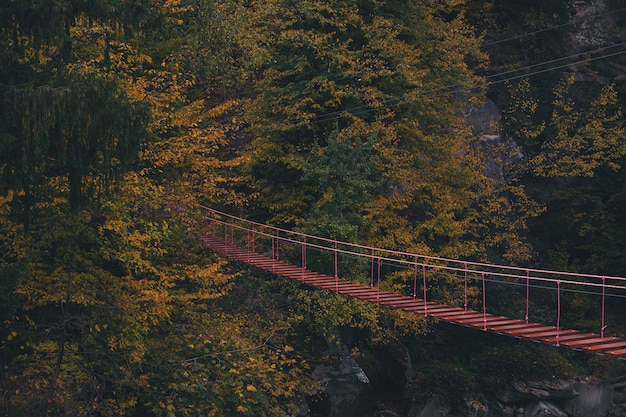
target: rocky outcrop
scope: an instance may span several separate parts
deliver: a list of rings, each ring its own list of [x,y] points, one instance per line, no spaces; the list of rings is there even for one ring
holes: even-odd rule
[[[612,384],[605,382],[597,381],[599,382],[578,382],[574,384],[574,388],[578,395],[563,402],[563,407],[568,415],[578,417],[602,417],[607,416],[612,409],[613,403],[614,389]]]
[[[452,409],[446,402],[441,399],[437,397],[432,397],[426,404],[422,405],[416,404],[412,406],[407,415],[407,417],[437,417],[446,416],[450,413]]]
[[[501,128],[501,121],[500,110],[492,100],[486,99],[485,103],[479,106],[471,106],[466,109],[463,116],[467,125],[471,127],[473,134],[477,136],[486,135],[499,135]]]
[[[541,400],[561,400],[575,398],[578,394],[574,387],[574,381],[568,381],[558,380],[556,381],[520,382],[515,382],[504,388],[500,391],[496,393],[496,398],[503,403],[518,403],[526,401]]]
[[[503,184],[509,180],[514,167],[524,161],[525,157],[521,149],[514,140],[505,136],[501,135],[501,119],[500,110],[491,100],[487,99],[484,105],[467,108],[464,116],[465,122],[471,129],[473,134],[479,139],[474,142],[474,146],[484,155],[483,160],[485,161],[484,174],[497,181],[498,183]]]
[[[571,20],[573,24],[571,29],[568,34],[570,48],[578,51],[601,46],[606,45],[617,26],[616,15],[607,13],[611,9],[607,0],[571,0],[571,7],[573,15]],[[594,16],[602,16],[600,19]]]
[[[551,403],[546,401],[537,401],[530,404],[524,408],[524,417],[569,417],[566,413],[558,407]]]
[[[570,0],[570,8],[572,12],[571,24],[564,40],[572,55],[587,51],[597,51],[602,48],[595,56],[605,55],[620,51],[620,48],[612,48],[613,45],[626,41],[626,30],[619,20],[621,17],[620,13],[611,12],[620,8],[620,4],[610,0]],[[601,83],[605,84],[626,78],[626,59],[621,55],[612,57],[608,60],[600,60],[593,62],[586,62],[570,66],[569,69],[574,76],[576,81]],[[582,57],[576,61],[584,60]]]
[[[318,365],[313,371],[313,379],[319,382],[324,386],[323,390],[323,394],[328,417],[361,417],[365,411],[373,405],[369,395],[370,391],[370,383],[369,379],[363,370],[353,358],[347,353],[340,354],[340,364],[339,369],[329,365]]]
[[[553,380],[518,382],[511,383],[495,394],[491,401],[480,400],[467,396],[461,401],[456,401],[434,397],[422,404],[412,404],[406,416],[411,417],[433,417],[438,416],[461,417],[621,417],[626,410],[626,383],[622,382],[614,383],[587,378],[582,378],[575,380]],[[480,398],[492,395],[489,393],[480,393]],[[453,402],[458,405],[452,407]]]
[[[421,370],[414,364],[406,347],[399,345],[397,349],[372,350],[350,349],[340,342],[336,347],[326,353],[326,363],[315,366],[312,377],[324,387],[320,398],[308,398],[306,403],[298,405],[301,417],[538,417],[626,417],[626,376],[609,381],[593,377],[581,377],[569,379],[514,380],[495,389],[478,390],[470,394],[455,395],[454,391],[428,397],[426,393],[416,389],[415,379],[407,376]],[[468,386],[449,380],[450,386]],[[402,366],[416,368],[407,373]],[[456,374],[449,374],[453,379]],[[390,360],[394,356],[396,361]]]

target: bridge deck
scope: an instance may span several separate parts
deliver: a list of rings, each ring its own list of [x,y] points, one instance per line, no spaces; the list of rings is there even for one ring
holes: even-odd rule
[[[360,285],[318,273],[276,260],[225,242],[215,237],[207,237],[203,240],[206,246],[229,257],[280,276],[296,280],[304,284],[331,291],[380,305],[422,315],[447,322],[547,344],[622,358],[626,358],[626,341],[615,337],[605,337],[592,333],[582,333],[578,330],[562,329],[537,323],[527,323],[523,321],[462,308],[425,301],[419,298],[387,292],[374,287]]]

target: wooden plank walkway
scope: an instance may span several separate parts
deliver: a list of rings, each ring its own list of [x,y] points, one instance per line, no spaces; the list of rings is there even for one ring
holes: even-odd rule
[[[376,288],[357,284],[318,273],[258,254],[212,237],[202,239],[207,247],[226,256],[267,271],[279,276],[292,279],[304,284],[391,308],[399,309],[455,324],[537,342],[626,359],[626,340],[613,337],[605,337],[592,333],[584,333],[571,329],[558,329],[554,326],[548,326],[537,323],[527,323],[523,320],[519,320],[432,302],[425,302],[421,299],[380,290]]]

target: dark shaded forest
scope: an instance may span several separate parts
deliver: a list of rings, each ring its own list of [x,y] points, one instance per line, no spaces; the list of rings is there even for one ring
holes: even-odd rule
[[[348,329],[359,336],[344,342],[358,360],[375,362],[374,352],[411,352],[417,372],[405,399],[436,395],[459,396],[520,378],[564,377],[586,373],[605,378],[624,371],[623,363],[470,333],[465,335],[424,319],[300,287],[229,261],[201,247],[201,204],[262,222],[343,241],[454,259],[617,276],[626,276],[626,137],[623,110],[626,100],[626,4],[621,0],[585,3],[565,0],[329,0],[0,0],[0,415],[8,416],[286,416],[299,414],[302,400],[319,398],[323,383],[311,377],[313,365],[338,361],[330,346]],[[571,327],[583,328],[598,317],[583,294],[565,299],[580,314],[568,318]],[[607,331],[624,337],[624,301],[615,299]],[[501,314],[511,307],[507,293],[499,293]],[[442,337],[462,337],[463,343],[439,345]],[[391,401],[383,392],[379,402]]]

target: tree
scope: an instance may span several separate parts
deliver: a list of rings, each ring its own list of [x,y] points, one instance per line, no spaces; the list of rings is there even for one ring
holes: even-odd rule
[[[123,311],[117,261],[106,262],[99,228],[109,221],[110,196],[117,182],[135,160],[146,116],[141,104],[131,101],[120,87],[120,78],[111,64],[111,52],[124,48],[129,34],[142,23],[141,2],[111,2],[94,3],[74,2],[3,2],[0,13],[2,46],[0,94],[0,155],[2,210],[1,242],[7,254],[2,266],[2,296],[14,300],[2,314],[6,318],[3,342],[7,355],[3,357],[3,412],[8,415],[19,414],[46,415],[49,411],[78,416],[102,399],[112,414],[127,409],[132,401],[122,389],[118,398],[111,398],[109,381],[122,379],[126,370],[118,367],[119,352],[130,346],[137,347],[137,337],[122,324],[129,317],[143,318],[137,311]],[[99,324],[112,322],[121,326],[111,326],[126,346],[117,345],[108,338],[97,336]],[[128,281],[133,289],[124,295],[130,298],[147,288]],[[160,231],[142,229],[147,234],[158,235]],[[109,302],[114,312],[102,307]],[[130,237],[128,249],[137,242]],[[142,234],[138,224],[136,237]]]
[[[171,278],[156,269],[153,263],[161,253],[168,231],[165,223],[150,221],[143,222],[129,209],[128,198],[132,196],[136,207],[146,208],[148,197],[139,202],[135,197],[133,185],[130,180],[122,193],[116,194],[117,202],[108,202],[94,210],[83,209],[78,216],[67,215],[69,203],[63,197],[63,188],[47,188],[49,199],[33,207],[33,219],[26,237],[29,251],[12,270],[18,280],[13,293],[21,301],[18,309],[6,323],[9,335],[5,347],[7,351],[3,391],[7,394],[4,412],[8,415],[46,415],[50,413],[61,413],[65,415],[85,415],[95,410],[100,415],[116,415],[134,407],[138,382],[132,369],[144,354],[144,338],[151,327],[169,317],[170,309],[167,294],[171,285]]]
[[[155,40],[140,36],[144,21],[140,10],[166,21],[181,10],[156,3],[152,9],[139,2],[112,2],[68,5],[53,2],[40,5],[12,2],[1,10],[4,56],[0,65],[3,116],[0,122],[3,180],[1,198],[0,244],[3,249],[1,297],[13,301],[3,305],[2,347],[4,351],[1,382],[4,415],[118,415],[147,409],[152,390],[147,381],[153,369],[143,369],[144,358],[154,357],[160,332],[171,332],[183,310],[200,305],[225,294],[233,277],[218,270],[222,263],[206,256],[192,257],[200,248],[188,228],[197,228],[192,215],[182,209],[187,201],[197,203],[207,189],[218,190],[216,176],[207,178],[199,156],[205,156],[216,167],[216,153],[225,136],[217,119],[233,105],[214,110],[205,108],[202,100],[186,98],[192,84],[177,68],[177,54],[164,56],[165,69],[155,69],[152,64],[159,54],[145,55],[138,49],[139,39],[152,46]],[[185,191],[194,197],[184,202],[164,184],[158,173],[169,167],[172,183],[192,186]],[[159,154],[146,145],[140,170],[124,175],[128,168],[137,168],[139,144],[146,132],[163,140],[150,142],[162,148]],[[52,25],[28,26],[34,16],[45,20],[50,13]],[[145,104],[150,106],[153,123],[146,126]],[[173,255],[184,248],[190,249],[185,261]],[[177,216],[176,226],[170,228],[165,217]],[[176,110],[170,118],[167,108]],[[185,145],[193,139],[193,149]]]
[[[307,160],[303,166],[303,180],[317,184],[322,194],[321,198],[314,203],[304,231],[310,233],[351,242],[359,242],[359,229],[363,227],[362,211],[382,186],[382,175],[378,171],[380,164],[376,149],[379,141],[373,132],[367,138],[355,124],[351,130],[345,129],[340,133],[331,133],[324,148],[315,143]]]
[[[626,151],[625,133],[617,94],[613,85],[601,87],[583,86],[575,83],[571,77],[564,77],[554,89],[551,104],[545,103],[532,93],[532,85],[527,81],[521,81],[512,100],[514,106],[508,114],[505,127],[520,144],[528,155],[528,165],[517,176],[524,181],[532,197],[547,208],[545,213],[533,222],[534,243],[543,254],[542,263],[560,269],[583,269],[590,272],[619,274],[619,270],[601,260],[607,241],[614,241],[618,248],[621,239],[609,230],[618,231],[613,225],[619,216],[615,200],[622,193],[618,178],[622,175],[621,163]],[[544,191],[546,187],[555,191],[549,194]]]
[[[294,415],[298,412],[298,399],[315,392],[318,386],[306,376],[307,365],[286,339],[292,324],[279,314],[265,307],[262,311],[254,312],[239,304],[237,312],[229,312],[214,304],[202,309],[179,309],[180,318],[186,325],[168,326],[158,330],[162,337],[149,338],[149,351],[143,369],[149,382],[150,392],[145,395],[146,404],[158,416],[186,415],[199,416],[234,416],[249,414],[261,416]]]
[[[132,104],[118,87],[117,79],[108,67],[110,50],[124,41],[124,32],[141,23],[140,3],[116,2],[89,6],[80,2],[67,7],[55,2],[36,4],[10,2],[4,9],[0,18],[4,23],[1,34],[4,48],[0,65],[3,81],[0,85],[0,104],[4,116],[0,125],[0,132],[3,167],[4,190],[15,190],[13,207],[27,225],[30,219],[29,213],[37,197],[37,188],[51,176],[67,176],[72,210],[77,210],[83,202],[83,194],[91,188],[82,180],[94,171],[100,172],[103,183],[98,186],[99,193],[106,189],[107,179],[122,172],[136,155],[145,116],[137,102]]]
[[[612,85],[604,87],[596,98],[592,99],[587,106],[576,105],[569,91],[573,85],[573,77],[568,77],[555,88],[552,113],[542,146],[542,150],[532,162],[535,175],[543,177],[566,177],[593,176],[595,171],[604,166],[613,169],[618,169],[617,161],[626,154],[626,133],[616,91]]]
[[[462,13],[455,13],[441,5],[419,2],[338,2],[324,3],[303,1],[296,6],[289,2],[275,1],[266,5],[257,21],[263,23],[257,31],[271,58],[258,83],[258,97],[252,101],[247,114],[254,135],[247,145],[245,171],[251,191],[256,194],[255,207],[263,208],[274,222],[299,225],[314,214],[329,188],[318,185],[319,175],[304,174],[308,154],[313,150],[318,154],[331,155],[325,149],[335,138],[352,137],[356,131],[363,137],[377,137],[375,166],[371,168],[379,177],[380,185],[371,186],[372,194],[352,219],[363,240],[392,238],[395,233],[404,235],[390,245],[388,241],[375,242],[391,247],[416,247],[418,242],[429,242],[439,249],[447,244],[431,234],[411,233],[413,224],[440,221],[441,236],[455,233],[446,210],[455,211],[440,191],[442,182],[458,179],[448,191],[467,188],[463,179],[473,175],[462,159],[468,144],[457,111],[468,103],[478,101],[478,91],[470,89],[480,81],[469,68],[469,61],[479,62],[483,57],[477,50],[478,41],[464,22]],[[328,158],[322,162],[340,166],[337,160]],[[461,205],[467,204],[471,194],[468,190]],[[348,198],[340,204],[351,205]],[[452,217],[464,215],[460,211]]]

